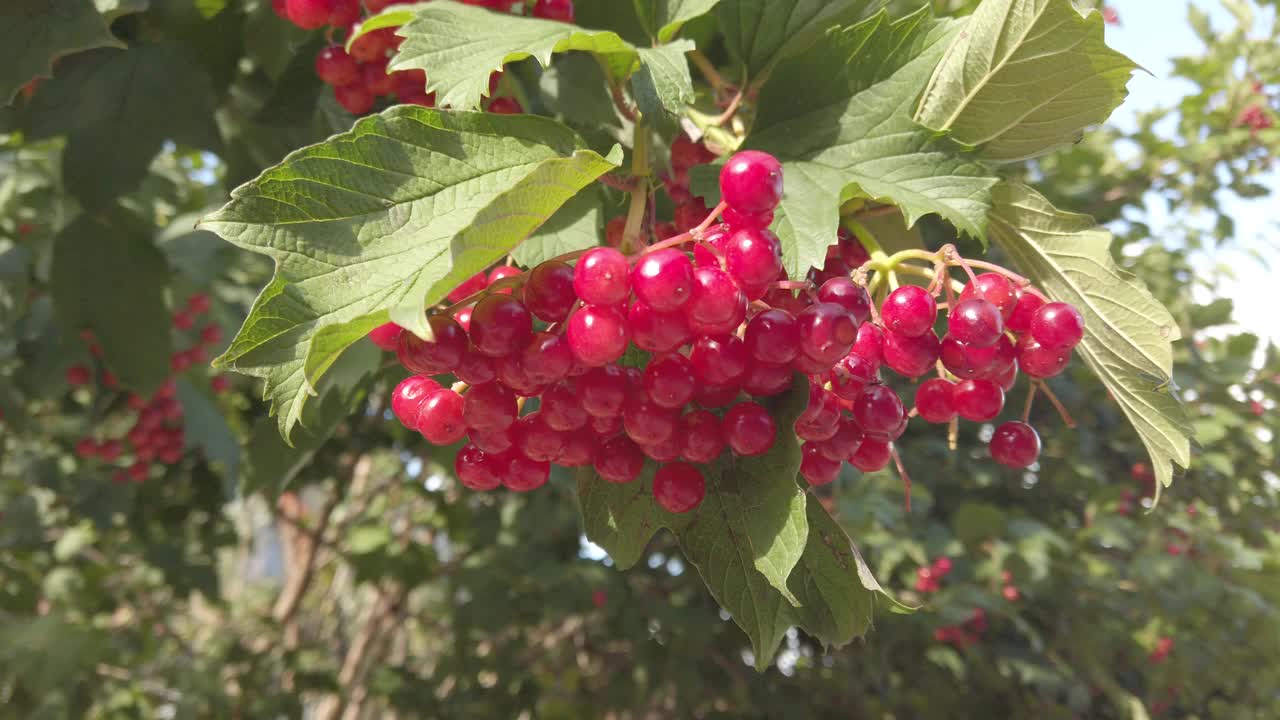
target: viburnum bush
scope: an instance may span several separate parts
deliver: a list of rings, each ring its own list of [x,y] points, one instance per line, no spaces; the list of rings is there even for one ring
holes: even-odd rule
[[[641,3],[634,34],[588,29],[597,18],[568,2],[428,2],[403,5],[287,0],[276,12],[304,29],[331,26],[314,70],[352,114],[365,114],[382,95],[404,103],[357,121],[349,131],[301,150],[240,188],[200,225],[240,247],[274,258],[276,272],[219,365],[263,378],[283,436],[289,438],[319,380],[345,351],[365,337],[396,356],[407,375],[390,394],[392,414],[431,444],[454,447],[456,478],[473,491],[533,491],[553,478],[553,466],[574,469],[586,532],[623,568],[633,565],[658,527],[670,529],[719,602],[751,636],[757,664],[766,665],[787,628],[798,624],[827,643],[840,645],[865,631],[864,598],[878,587],[844,533],[808,490],[894,465],[903,480],[903,505],[909,508],[913,458],[894,451],[909,426],[955,439],[959,421],[992,424],[988,455],[1000,465],[1023,470],[1041,461],[1041,434],[1028,421],[1037,396],[1071,417],[1047,383],[1078,356],[1098,375],[1146,443],[1160,488],[1189,458],[1180,405],[1157,387],[1170,379],[1173,320],[1138,281],[1115,267],[1108,234],[1087,217],[1059,210],[1031,187],[1002,177],[1002,167],[1070,144],[1119,104],[1134,64],[1103,44],[1103,15],[1047,0],[1032,15],[1015,0],[986,0],[966,22],[934,18],[927,9],[897,17],[853,3],[719,3],[719,28],[702,20],[711,3]],[[928,243],[922,228],[949,226],[958,242]],[[1005,408],[1019,376],[1025,376],[1025,400]],[[999,249],[999,262],[976,259],[989,243]]]

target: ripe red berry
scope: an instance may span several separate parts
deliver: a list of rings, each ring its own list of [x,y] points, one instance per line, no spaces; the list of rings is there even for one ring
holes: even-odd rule
[[[478,430],[482,432],[492,432],[509,428],[515,421],[519,412],[516,396],[511,389],[499,383],[492,382],[485,384],[471,387],[464,396],[462,416],[464,423],[469,430]]]
[[[466,434],[466,426],[462,418],[464,402],[463,397],[449,388],[440,388],[429,393],[422,403],[418,417],[417,430],[433,445],[447,445],[457,442]]]
[[[963,290],[959,297],[960,302],[972,299],[984,299],[996,306],[1003,320],[1007,322],[1011,318],[1018,301],[1018,293],[1012,282],[1006,277],[997,273],[985,273],[976,276],[975,282],[970,282]]]
[[[439,383],[428,377],[417,375],[411,375],[397,385],[392,394],[391,405],[393,413],[405,427],[416,430],[422,406],[429,394],[441,388]]]
[[[328,24],[336,28],[348,27],[360,21],[361,13],[360,0],[335,0],[333,10],[331,11]]]
[[[805,444],[802,449],[802,459],[800,469],[800,473],[811,486],[817,487],[829,484],[838,477],[841,469],[841,461],[827,458],[820,450],[819,446],[815,443],[810,442]]]
[[[682,408],[693,398],[697,384],[693,364],[681,354],[668,354],[650,362],[644,371],[643,386],[646,394],[653,403],[661,407],[673,409]]]
[[[516,99],[508,97],[493,98],[489,103],[487,110],[495,114],[508,114],[512,115],[521,114],[525,111],[521,105]]]
[[[473,444],[468,444],[461,449],[455,459],[455,473],[461,483],[469,489],[479,491],[489,491],[501,486],[501,475],[506,471],[506,458],[500,454],[487,453]]]
[[[794,424],[794,429],[798,437],[806,441],[826,441],[835,435],[838,430],[841,417],[841,408],[839,400],[835,394],[824,389],[819,385],[815,384],[810,387],[809,404]]]
[[[286,11],[289,20],[302,29],[311,30],[317,29],[328,24],[332,12],[337,4],[337,0],[287,0]]]
[[[744,342],[749,354],[757,362],[776,365],[785,365],[791,362],[799,352],[800,335],[795,318],[784,310],[771,309],[759,313],[749,321],[745,329]]]
[[[754,363],[748,368],[748,372],[742,379],[742,389],[751,395],[758,397],[771,397],[782,393],[790,387],[793,379],[793,374],[789,365],[772,365],[761,363]],[[699,402],[707,406],[700,398]]]
[[[599,451],[597,438],[590,433],[575,432],[573,433],[565,433],[565,443],[560,455],[556,458],[555,463],[568,468],[589,466],[593,464]]]
[[[825,281],[818,290],[818,298],[819,302],[833,303],[844,307],[854,318],[859,326],[865,322],[870,315],[871,301],[866,289],[856,284],[849,277],[838,277]]]
[[[928,332],[933,328],[936,314],[936,301],[925,289],[911,285],[905,285],[890,293],[884,301],[881,312],[882,322],[887,330],[905,337],[918,337]]]
[[[398,346],[398,342],[403,329],[395,323],[388,322],[373,329],[368,336],[371,341],[379,348],[385,351],[395,351]]]
[[[725,165],[720,174],[720,186],[722,198],[727,205],[742,213],[758,214],[773,210],[779,203],[783,193],[783,177],[782,168],[778,160],[769,154],[757,151],[743,151],[732,156]]]
[[[853,419],[848,417],[841,417],[835,434],[825,441],[814,443],[823,456],[831,460],[841,462],[848,460],[858,449],[866,437]]]
[[[512,448],[513,442],[510,429],[488,433],[477,431],[469,431],[469,438],[472,443],[485,452],[492,455],[506,452]]]
[[[705,481],[700,471],[692,465],[682,462],[674,462],[661,467],[654,476],[653,491],[656,502],[669,512],[680,514],[693,510],[701,503],[705,495]]]
[[[684,305],[689,299],[692,291],[694,270],[692,263],[685,254],[672,247],[643,255],[637,262],[631,274],[631,286],[638,299],[658,311],[672,311]]]
[[[1014,309],[1006,323],[1006,328],[1016,333],[1029,333],[1034,316],[1045,303],[1041,297],[1024,289],[1018,293]]]
[[[688,232],[701,224],[710,212],[701,198],[691,198],[676,207],[674,214],[674,223],[677,229],[682,232]]]
[[[640,450],[650,459],[659,463],[667,463],[680,459],[684,449],[684,437],[678,432],[674,432],[668,439],[653,445],[642,445]]]
[[[488,275],[486,279],[487,287],[491,286],[503,279],[521,275],[522,271],[517,267],[506,265],[502,265],[494,268]],[[491,291],[509,295],[513,295],[513,291],[510,287],[499,290]]]
[[[633,393],[628,395],[623,407],[623,426],[626,434],[638,444],[645,446],[660,444],[669,439],[679,426],[680,418],[677,411],[659,406],[651,401],[642,393]]]
[[[92,377],[91,370],[85,365],[79,363],[68,368],[65,373],[66,382],[73,387],[85,385],[89,383]]]
[[[1003,465],[1018,469],[1028,467],[1038,459],[1041,447],[1040,438],[1034,428],[1027,424],[1019,421],[1009,421],[997,427],[989,443],[989,448],[993,459]]]
[[[628,343],[628,330],[627,321],[616,307],[589,305],[580,309],[570,318],[566,331],[567,340],[574,356],[583,366],[594,367],[605,365],[619,359],[625,351]]]
[[[695,375],[699,381],[708,385],[721,386],[740,383],[749,370],[750,360],[743,341],[734,335],[722,335],[713,337],[701,337],[693,345],[689,358]]]
[[[151,467],[149,462],[139,459],[131,465],[127,470],[130,479],[136,482],[143,482],[149,476]]]
[[[472,295],[485,289],[487,285],[487,279],[486,274],[482,271],[472,276],[464,281],[447,295],[447,299],[451,302],[459,302]]]
[[[772,232],[764,229],[747,228],[736,231],[724,241],[724,253],[726,269],[738,283],[748,300],[760,299],[768,289],[769,284],[777,280],[782,271],[780,242]]]
[[[856,269],[870,260],[870,256],[866,249],[852,232],[842,227],[838,230],[837,241],[837,247],[840,258],[852,269]]]
[[[892,443],[867,437],[849,460],[854,467],[863,472],[873,472],[884,469],[892,459]]]
[[[1000,311],[993,303],[981,298],[973,298],[959,301],[950,311],[948,317],[948,327],[949,335],[957,340],[973,347],[984,348],[994,345],[1003,335],[1003,321]]]
[[[677,432],[683,435],[685,441],[682,456],[687,462],[703,464],[710,463],[720,456],[726,445],[720,419],[707,410],[694,410],[683,416],[681,427]]]
[[[562,382],[552,386],[542,393],[539,411],[548,426],[558,431],[565,432],[580,430],[587,424],[589,417],[582,405],[578,395],[570,384]]]
[[[356,82],[361,76],[361,71],[359,66],[353,58],[339,45],[332,45],[321,50],[318,54],[315,61],[315,72],[322,82],[332,86],[343,86]]]
[[[74,448],[75,454],[80,457],[86,459],[91,458],[96,456],[98,451],[98,446],[95,440],[89,437],[84,437],[77,441]]]
[[[952,335],[948,335],[940,344],[940,359],[948,371],[962,379],[987,376],[987,370],[997,358],[1000,348],[999,344],[983,347],[978,347],[962,342]],[[1002,338],[1007,342],[1007,338]]]
[[[549,20],[569,23],[573,23],[575,17],[573,0],[537,0],[533,6],[532,13],[534,17]]]
[[[853,403],[852,413],[854,418],[868,437],[883,439],[887,437],[898,427],[904,416],[904,407],[900,398],[894,390],[884,385],[871,385],[866,388]]]
[[[357,62],[364,63],[377,62],[386,59],[387,53],[398,43],[394,28],[388,27],[370,31],[357,38],[351,45],[349,53]]]
[[[1033,317],[1030,330],[1031,337],[1044,347],[1056,350],[1070,350],[1080,342],[1084,333],[1084,318],[1077,309],[1069,304],[1060,302],[1053,302],[1045,305],[1038,310]]]
[[[759,213],[747,213],[728,206],[722,213],[723,223],[733,230],[748,229],[764,229],[769,227],[773,222],[775,215],[774,211],[770,210]]]
[[[987,422],[996,418],[1004,407],[1004,393],[1000,385],[990,380],[971,379],[958,382],[953,389],[952,401],[957,414],[964,419],[974,422]]]
[[[723,426],[727,444],[738,455],[744,457],[757,456],[766,453],[773,446],[777,432],[776,423],[764,408],[755,402],[739,402],[731,407],[724,416]]]
[[[1053,349],[1043,346],[1029,334],[1021,336],[1017,345],[1018,365],[1022,372],[1033,378],[1043,379],[1053,377],[1060,373],[1069,365],[1071,358],[1071,349]]]
[[[850,352],[863,358],[870,362],[877,371],[879,367],[883,362],[884,332],[879,326],[869,323],[864,323],[859,328],[857,337],[854,346]]]
[[[334,88],[334,94],[339,104],[350,113],[354,115],[362,115],[372,110],[375,102],[374,96],[363,84],[353,84]]]
[[[531,382],[538,385],[548,385],[566,378],[574,366],[574,357],[565,335],[542,332],[535,334],[523,351],[522,365]]]
[[[531,270],[523,288],[523,299],[526,306],[537,318],[549,323],[555,323],[564,320],[578,298],[574,290],[575,272],[568,264],[558,261],[541,263]]]
[[[915,407],[919,416],[927,422],[934,423],[947,423],[956,417],[956,411],[953,400],[954,384],[947,380],[940,378],[935,378],[926,381],[920,385],[916,392],[915,401]]]
[[[614,365],[604,365],[606,366],[593,368],[576,381],[583,409],[591,416],[597,418],[612,418],[620,415],[627,393],[627,382],[622,369]]]
[[[529,492],[545,485],[549,477],[550,471],[550,463],[545,461],[537,461],[526,457],[517,452],[512,452],[507,456],[506,471],[501,476],[504,487],[516,492]]]
[[[843,306],[828,302],[820,302],[807,308],[797,316],[796,321],[799,334],[799,347],[802,354],[821,366],[818,370],[825,371],[850,352],[856,339],[859,325],[854,316]]]
[[[700,384],[695,393],[695,403],[704,408],[718,408],[727,406],[736,400],[742,389],[735,383],[723,385],[716,385]],[[783,387],[778,393],[787,388]]]
[[[627,436],[619,435],[602,442],[594,464],[595,471],[603,479],[611,483],[622,484],[631,482],[638,478],[645,464],[645,457],[639,446]]]
[[[550,462],[559,457],[566,444],[566,434],[558,431],[546,424],[540,412],[535,412],[518,419],[512,427],[512,439],[517,452],[530,459],[540,462]]]
[[[672,352],[689,341],[693,332],[686,315],[682,310],[661,313],[642,302],[637,301],[629,308],[626,320],[634,344],[640,349],[654,353]]]
[[[684,308],[691,321],[704,324],[718,324],[725,323],[745,313],[746,298],[732,277],[725,271],[715,266],[698,268],[694,271],[690,297]]]
[[[608,306],[620,304],[626,300],[630,292],[629,264],[625,256],[614,248],[605,247],[590,250],[579,259],[574,271],[574,290],[583,303]]]
[[[917,337],[907,337],[895,332],[886,332],[884,336],[883,353],[885,365],[903,377],[913,378],[922,376],[934,368],[940,352],[940,344],[938,338],[931,332],[927,332]]]
[[[471,340],[476,350],[490,357],[503,357],[524,348],[532,337],[532,317],[523,304],[508,295],[495,294],[485,297],[474,308],[471,319],[470,334]]]
[[[837,365],[833,367],[828,375],[832,390],[838,397],[848,400],[854,400],[868,384],[878,381],[878,368],[869,360],[851,351]]]

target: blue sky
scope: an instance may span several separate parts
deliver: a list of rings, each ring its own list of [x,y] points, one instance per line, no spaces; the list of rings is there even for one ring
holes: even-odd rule
[[[1133,128],[1136,112],[1172,105],[1195,88],[1192,84],[1171,77],[1173,56],[1198,54],[1205,48],[1191,29],[1187,19],[1188,6],[1193,4],[1209,14],[1214,29],[1234,28],[1235,20],[1218,0],[1111,0],[1110,4],[1117,10],[1122,24],[1107,27],[1107,43],[1128,55],[1152,74],[1136,73],[1129,84],[1130,96],[1109,121],[1121,128]],[[1237,324],[1280,344],[1280,314],[1271,309],[1261,289],[1275,283],[1269,272],[1280,267],[1280,214],[1274,197],[1251,201],[1223,197],[1222,201],[1236,221],[1237,235],[1235,247],[1204,255],[1205,264],[1229,263],[1235,267],[1235,280],[1221,284],[1219,292],[1235,300]],[[1157,237],[1177,243],[1176,233],[1161,233],[1177,219],[1208,226],[1211,221],[1207,216],[1199,220],[1152,198],[1147,204],[1148,221]],[[1274,18],[1274,8],[1259,17],[1259,27],[1269,26]],[[1264,181],[1280,195],[1280,178],[1272,174]],[[1262,262],[1248,251],[1263,254]],[[1207,293],[1197,296],[1207,300]]]

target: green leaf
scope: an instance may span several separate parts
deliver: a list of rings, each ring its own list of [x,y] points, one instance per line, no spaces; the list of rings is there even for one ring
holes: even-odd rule
[[[129,50],[101,49],[77,54],[60,62],[57,77],[43,85],[32,100],[31,125],[33,138],[67,135],[68,143],[63,156],[63,177],[68,187],[85,205],[100,206],[138,187],[165,140],[214,151],[220,147],[220,135],[214,119],[215,98],[207,75],[176,50],[163,46],[140,46]]]
[[[885,3],[881,0],[723,0],[718,7],[721,28],[730,51],[739,62],[745,65],[749,78],[756,79],[785,56],[802,50],[833,26],[857,22]],[[826,68],[823,76],[835,69]]]
[[[235,483],[240,462],[240,443],[232,431],[214,399],[207,389],[197,387],[187,379],[178,379],[177,384],[177,396],[182,406],[186,449],[200,449],[209,460],[222,465],[230,482]]]
[[[683,24],[712,10],[721,0],[635,0],[636,13],[647,32],[661,43],[666,43],[678,33]]]
[[[588,249],[599,244],[601,205],[600,193],[594,188],[587,188],[573,197],[527,240],[515,248],[511,254],[518,264],[526,268],[531,268],[550,259],[575,251]]]
[[[1085,127],[1103,122],[1127,95],[1126,83],[1137,64],[1105,45],[1103,15],[1093,11],[1082,17],[1069,0],[985,0],[967,21],[965,32],[957,34],[931,78],[915,114],[916,121],[971,148],[979,148],[979,155],[991,161],[1025,160],[1079,140]]]
[[[66,55],[97,47],[120,47],[124,46],[110,33],[106,22],[91,0],[5,0],[0,6],[0,106],[8,104],[22,87],[36,77],[52,77],[53,62]]]
[[[1110,253],[1112,235],[1087,216],[1059,211],[1033,189],[1008,182],[993,191],[994,207],[991,213],[990,236],[1024,274],[1055,299],[1071,303],[1085,316],[1086,336],[1076,351],[1100,378],[1137,431],[1151,455],[1159,489],[1172,483],[1172,463],[1187,467],[1190,461],[1189,435],[1191,431],[1185,409],[1168,387],[1172,377],[1172,342],[1181,338],[1180,330],[1169,313],[1135,277],[1116,266]]]
[[[618,113],[611,97],[604,71],[591,55],[583,53],[570,53],[560,58],[542,73],[538,81],[538,86],[543,101],[550,113],[565,123],[578,128],[588,128],[596,130],[610,130],[621,127]]]
[[[670,116],[667,120],[672,121],[682,115],[685,108],[694,101],[695,96],[688,64],[684,54],[695,49],[694,42],[687,40],[683,40],[654,48],[643,48],[638,51],[641,62],[640,70],[632,78],[632,87],[638,108],[645,117],[662,119],[663,112]]]
[[[62,230],[55,240],[50,283],[57,314],[65,327],[75,330],[86,328],[93,330],[103,351],[105,365],[115,373],[123,385],[144,394],[156,390],[168,375],[171,350],[170,321],[164,297],[169,271],[164,255],[151,243],[151,227],[134,214],[119,208],[99,214],[82,214]]]
[[[362,120],[349,132],[291,154],[284,162],[233,192],[231,202],[202,221],[202,227],[247,250],[274,258],[277,275],[261,294],[236,339],[217,364],[266,379],[266,393],[279,417],[280,430],[287,438],[318,378],[345,348],[392,315],[416,333],[428,334],[423,312],[469,276],[509,253],[579,190],[619,164],[620,149],[605,158],[583,147],[581,139],[562,125],[542,117],[447,112],[404,105]]]
[[[845,531],[830,515],[815,498],[810,497],[806,507],[809,530],[808,541],[800,562],[790,577],[789,586],[801,604],[795,611],[801,627],[828,646],[838,648],[865,634],[871,625],[874,606],[873,590],[883,592]]]
[[[786,190],[776,217],[775,229],[784,245],[784,265],[791,278],[802,279],[811,267],[820,267],[837,230],[839,205],[858,196],[898,206],[911,227],[924,215],[937,213],[968,235],[983,238],[991,186],[998,181],[983,167],[912,121],[911,114],[920,91],[949,40],[962,27],[958,22],[933,20],[925,10],[891,23],[883,13],[852,27],[832,30],[802,53],[779,64],[762,91],[755,129],[745,147],[769,151],[782,160]]]
[[[637,482],[614,486],[586,472],[579,478],[579,494],[587,536],[607,550],[621,569],[632,566],[641,556],[647,542],[661,526],[673,531],[688,561],[696,567],[711,593],[752,640],[757,668],[767,667],[785,631],[795,623],[795,598],[787,582],[805,549],[809,531],[805,515],[806,495],[795,482],[800,463],[800,445],[791,429],[808,401],[808,384],[798,375],[789,392],[767,403],[780,431],[771,451],[760,458],[737,458],[729,454],[702,470],[707,481],[706,496],[697,509],[685,515],[671,515],[657,506],[652,497],[653,463]]]
[[[482,8],[451,2],[422,4],[398,33],[405,39],[389,65],[389,70],[422,69],[428,74],[428,90],[436,92],[440,105],[466,110],[479,107],[482,96],[487,95],[490,74],[503,68],[504,64],[532,57],[545,67],[551,65],[552,54],[571,51],[587,51],[601,59],[613,80],[618,81],[631,75],[639,67],[637,50],[613,32],[586,30],[570,24],[493,12]]]

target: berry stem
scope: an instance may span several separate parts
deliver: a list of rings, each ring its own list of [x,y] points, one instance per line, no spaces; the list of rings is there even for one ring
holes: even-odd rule
[[[587,252],[590,248],[586,249],[574,251],[554,257],[546,262],[563,262],[568,263],[578,259]]]
[[[904,504],[905,512],[911,513],[911,493],[912,483],[909,475],[906,471],[900,455],[895,447],[891,452],[895,465],[902,479],[904,486]]]
[[[948,424],[948,430],[947,437],[949,450],[953,452],[957,451],[958,441],[958,418],[953,418]]]
[[[623,233],[622,250],[625,254],[629,254],[641,246],[641,231],[648,199],[647,179],[650,175],[649,160],[649,131],[642,121],[635,124],[633,132],[632,173],[637,180],[637,186],[631,193],[631,201]]]
[[[686,54],[686,55],[700,71],[704,78],[717,94],[718,97],[727,89],[727,85],[723,78],[710,60],[700,50],[693,50]]]
[[[722,126],[733,119],[741,105],[746,93],[743,89],[739,89],[726,108],[714,121],[717,126]]]
[[[1038,387],[1037,383],[1032,382],[1030,385],[1022,416],[1022,420],[1025,424],[1029,422],[1029,416]]]
[[[700,225],[684,233],[665,239],[646,248],[640,253],[641,255],[676,246],[695,240],[700,240],[701,235],[715,222],[727,207],[727,203],[721,202],[711,212]],[[719,258],[720,253],[711,246],[707,245]]]
[[[976,276],[969,262],[959,254],[954,245],[948,244],[942,248],[940,252],[942,257],[951,265],[959,265],[966,273],[969,276],[970,282],[976,284]]]
[[[1074,429],[1078,426],[1063,404],[1044,381],[1040,380],[1035,383],[1051,402],[1061,417],[1064,423],[1069,428]]]

